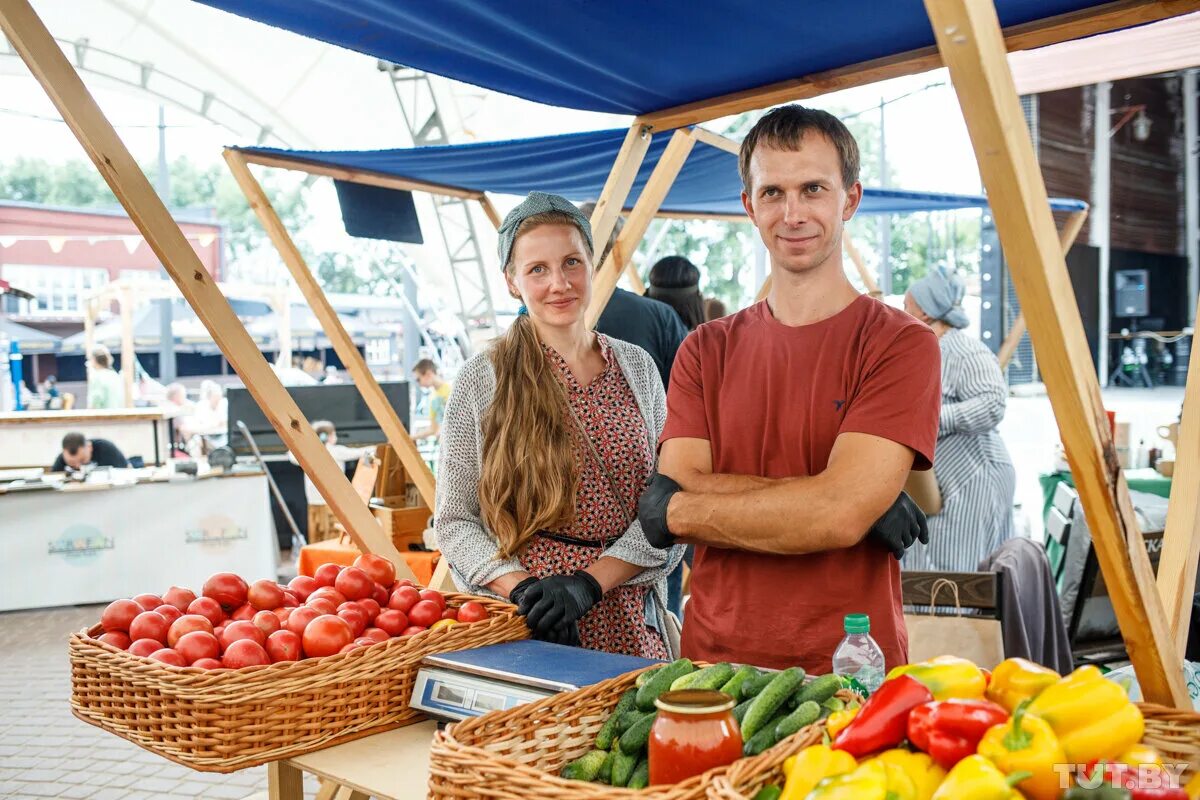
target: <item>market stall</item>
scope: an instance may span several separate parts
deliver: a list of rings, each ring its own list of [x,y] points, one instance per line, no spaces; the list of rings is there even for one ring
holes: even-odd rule
[[[161,409],[86,409],[80,410],[0,413],[0,469],[49,467],[61,452],[63,435],[77,430],[92,438],[110,439],[126,456],[141,456],[146,464],[161,464],[169,455],[169,434],[166,417]]]

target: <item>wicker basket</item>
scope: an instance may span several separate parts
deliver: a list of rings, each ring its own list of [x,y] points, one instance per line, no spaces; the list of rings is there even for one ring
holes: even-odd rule
[[[419,662],[428,654],[466,649],[528,638],[528,628],[509,603],[447,592],[450,606],[477,599],[492,615],[481,622],[432,630],[413,637],[397,638],[334,656],[225,671],[174,668],[116,649],[92,637],[100,633],[99,626],[72,635],[68,641],[72,674],[72,711],[77,717],[171,760],[201,771],[229,772],[301,754],[408,724],[423,716],[408,706]]]
[[[634,800],[699,800],[708,796],[709,783],[733,767],[719,767],[680,783],[633,790],[561,778],[558,774],[565,764],[592,749],[595,736],[623,694],[644,670],[639,670],[576,691],[552,696],[511,710],[492,712],[456,724],[435,735],[430,762],[430,799],[521,800]],[[765,771],[797,751],[822,740],[823,724],[808,726],[760,755],[734,762],[744,772]]]

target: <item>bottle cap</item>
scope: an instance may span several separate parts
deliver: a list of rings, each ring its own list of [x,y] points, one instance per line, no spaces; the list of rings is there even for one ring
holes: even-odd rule
[[[865,614],[858,613],[854,614],[849,614],[844,617],[844,629],[846,633],[869,633],[870,629],[870,623],[869,616]]]

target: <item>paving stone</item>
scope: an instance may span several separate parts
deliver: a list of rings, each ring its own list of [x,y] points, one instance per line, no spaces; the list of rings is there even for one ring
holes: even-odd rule
[[[18,796],[42,798],[47,797],[54,797],[58,796],[62,787],[55,783],[23,783],[14,794]]]
[[[83,798],[90,798],[96,790],[95,787],[84,784],[65,787],[58,796],[67,800],[83,800]]]

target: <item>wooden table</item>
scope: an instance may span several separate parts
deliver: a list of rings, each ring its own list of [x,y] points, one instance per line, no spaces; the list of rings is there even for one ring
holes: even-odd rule
[[[362,800],[371,797],[380,800],[411,800],[428,796],[430,746],[437,727],[434,721],[424,721],[414,724],[268,765],[268,793],[270,800],[303,800],[302,771],[311,772],[326,781],[317,799]]]

